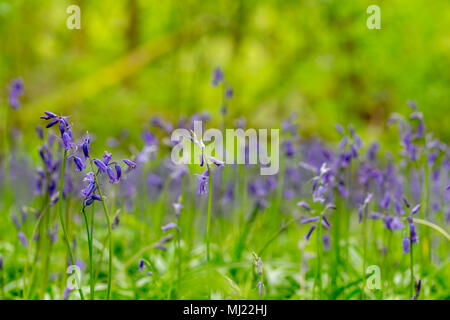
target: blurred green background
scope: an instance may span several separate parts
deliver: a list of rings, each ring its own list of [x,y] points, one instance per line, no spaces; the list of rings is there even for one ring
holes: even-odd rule
[[[406,112],[408,99],[416,100],[425,117],[426,124],[445,141],[450,139],[450,127],[445,124],[450,105],[450,0],[434,0],[345,1],[339,0],[264,0],[169,1],[120,0],[110,1],[0,0],[0,77],[2,106],[6,103],[8,82],[12,78],[21,76],[25,83],[25,95],[21,97],[22,107],[14,116],[13,123],[23,131],[25,137],[34,135],[34,128],[43,109],[72,115],[75,131],[88,130],[102,138],[117,137],[124,128],[130,130],[130,139],[137,141],[141,130],[153,115],[158,114],[174,121],[181,115],[190,115],[195,112],[209,110],[218,123],[221,91],[210,86],[212,69],[221,65],[228,80],[236,94],[229,105],[228,123],[241,115],[247,116],[249,125],[256,127],[278,127],[281,119],[296,111],[303,135],[320,134],[326,138],[335,137],[332,127],[336,121],[344,124],[353,123],[367,140],[390,139],[385,133],[385,123],[391,112]],[[81,7],[81,30],[69,30],[66,26],[66,9],[71,3]],[[366,8],[373,3],[381,7],[381,30],[368,30]]]

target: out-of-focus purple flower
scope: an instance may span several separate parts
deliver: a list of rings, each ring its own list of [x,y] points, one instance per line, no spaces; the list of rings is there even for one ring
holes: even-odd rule
[[[411,238],[411,242],[414,243],[419,243],[419,238],[416,231],[415,226],[415,224],[411,221],[409,224],[410,228]]]
[[[400,215],[401,216],[406,211],[403,208],[401,201],[397,200],[395,200],[394,203],[394,207],[396,214]]]
[[[417,111],[417,105],[416,101],[412,100],[408,100],[407,103],[409,107],[416,111]]]
[[[23,247],[26,247],[27,245],[27,240],[25,234],[23,232],[19,231],[18,234],[19,239]]]
[[[265,287],[264,283],[263,283],[260,281],[258,281],[257,285],[259,293],[260,300],[261,299],[263,299],[265,295]]]
[[[143,271],[145,267],[145,261],[144,259],[140,259],[138,265],[138,269],[139,271]]]
[[[49,236],[52,243],[56,243],[57,239],[58,232],[59,230],[59,226],[57,225],[56,224],[52,232],[49,233]]]
[[[421,289],[421,280],[419,280],[417,284],[416,282],[416,294],[409,300],[417,300],[417,299],[419,296]]]
[[[381,202],[380,203],[381,208],[385,209],[386,211],[389,207],[390,201],[391,199],[389,194],[387,193],[386,192]]]
[[[312,222],[318,222],[320,219],[320,217],[316,216],[315,217],[305,218],[301,220],[301,224],[304,224]]]
[[[324,248],[326,251],[330,250],[331,247],[330,238],[327,234],[323,235],[322,239],[324,247]]]
[[[343,128],[340,124],[336,123],[337,124],[334,124],[335,129],[341,134],[342,134],[344,133],[344,129]]]
[[[408,201],[405,197],[403,197],[403,201],[406,207],[409,208],[410,208],[410,205]]]
[[[420,210],[421,206],[419,203],[418,205],[417,205],[413,208],[411,212],[413,213],[411,214],[414,214],[418,212]]]
[[[341,140],[338,145],[338,148],[341,149],[345,149],[346,146],[348,141],[348,137],[347,136],[343,136]]]
[[[403,228],[404,226],[405,225],[401,222],[399,217],[395,216],[386,216],[384,220],[385,220],[385,227],[390,230],[393,231],[399,230]]]
[[[37,125],[36,126],[36,133],[38,137],[42,140],[44,139],[44,135],[43,128],[41,126]]]
[[[232,87],[228,86],[225,92],[225,98],[227,99],[231,99],[233,96],[234,92]]]
[[[198,175],[198,187],[197,192],[199,195],[208,193],[208,189],[207,189],[209,177],[209,172],[210,171],[206,170],[200,175]]]
[[[213,74],[211,84],[214,88],[215,87],[221,82],[224,80],[224,74],[221,68],[220,67],[216,67],[215,69],[214,67]]]
[[[182,203],[181,203],[176,202],[172,204],[175,211],[175,214],[177,218],[179,218],[181,210],[183,207]]]
[[[293,142],[290,140],[286,140],[283,145],[285,153],[285,155],[289,158],[293,157],[295,154],[295,150]]]
[[[305,201],[301,201],[297,203],[297,206],[301,207],[308,211],[312,210],[311,209],[311,208]]]
[[[207,158],[212,162],[212,163],[218,167],[220,167],[224,166],[225,163],[222,161],[210,156],[210,157]]]
[[[3,257],[1,253],[0,256],[0,271],[3,270]]]
[[[306,240],[309,240],[313,232],[317,226],[316,225],[312,225],[309,230],[305,237]]]
[[[70,294],[72,290],[68,287],[66,287],[63,292],[63,300],[67,300],[68,299]]]
[[[17,110],[20,106],[19,96],[23,95],[24,89],[23,81],[21,78],[12,79],[9,87],[9,99],[8,101],[10,106],[15,110]]]
[[[141,136],[144,141],[145,145],[150,146],[158,145],[156,144],[158,143],[157,139],[154,134],[149,131],[144,131]]]
[[[450,186],[449,184],[446,188],[446,191],[449,191],[450,190]]]
[[[174,229],[174,228],[178,230],[178,232],[181,232],[181,230],[178,226],[177,224],[172,222],[173,223],[168,223],[168,224],[161,227],[161,229],[162,229],[164,233],[168,231],[169,230]]]
[[[129,168],[134,169],[136,168],[136,163],[128,159],[124,159],[123,161]]]
[[[20,229],[21,225],[20,222],[15,214],[13,214],[12,213],[11,218],[14,224],[17,229]]]
[[[405,234],[402,240],[402,250],[403,254],[405,254],[409,252],[410,252],[410,240],[408,236],[408,235]]]

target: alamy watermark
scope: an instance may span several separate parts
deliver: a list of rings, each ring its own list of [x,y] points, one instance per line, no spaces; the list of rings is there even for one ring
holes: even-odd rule
[[[279,129],[270,129],[270,151],[269,153],[268,134],[268,129],[225,129],[225,144],[224,141],[224,136],[221,130],[214,128],[207,129],[203,134],[203,126],[202,121],[194,121],[194,129],[191,131],[184,128],[175,129],[172,133],[171,140],[175,144],[172,150],[171,157],[172,161],[176,164],[201,164],[202,160],[202,152],[215,157],[228,165],[233,164],[241,164],[260,165],[260,175],[273,175],[278,173],[279,169]],[[193,148],[192,141],[196,145],[200,145],[200,148]],[[203,143],[211,142],[207,145]]]
[[[77,5],[69,5],[66,10],[66,13],[71,15],[66,19],[66,25],[68,29],[81,29],[81,10],[79,6]]]

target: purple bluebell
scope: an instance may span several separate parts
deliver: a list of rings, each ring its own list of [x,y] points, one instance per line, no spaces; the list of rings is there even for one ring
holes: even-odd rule
[[[123,161],[129,168],[134,169],[136,168],[136,163],[128,159],[124,159]]]
[[[68,287],[66,287],[63,292],[63,300],[68,300],[69,297],[72,290],[73,289],[71,289]]]
[[[107,168],[107,167],[104,162],[96,158],[94,158],[93,161],[94,163],[97,167],[100,173],[101,172],[106,172]]]
[[[197,192],[199,195],[208,193],[208,189],[207,189],[209,178],[209,172],[207,168],[201,175],[198,175],[198,187]]]
[[[410,232],[411,240],[412,243],[419,243],[419,238],[416,231],[414,221],[413,223],[412,219],[407,220],[409,221]]]
[[[19,239],[23,247],[26,247],[27,245],[27,240],[25,234],[23,232],[19,231],[18,234]]]
[[[115,179],[117,178],[116,177],[114,171],[111,167],[107,166],[106,171],[109,178],[109,183],[111,184],[116,183],[119,181]]]
[[[408,201],[405,197],[403,197],[403,201],[406,207],[409,208],[410,208],[410,205]]]
[[[385,227],[390,230],[393,231],[399,230],[403,228],[404,226],[405,225],[401,222],[399,217],[395,216],[385,216],[384,220],[385,222]]]
[[[103,163],[107,166],[108,165],[112,158],[112,153],[108,153],[106,150],[104,153],[104,155],[102,159]]]
[[[323,235],[322,239],[324,248],[327,251],[329,251],[331,247],[330,239],[329,235],[325,235],[327,234]]]
[[[318,222],[320,219],[320,217],[316,216],[315,217],[305,218],[301,220],[301,224],[304,224],[312,222]]]
[[[338,133],[342,134],[344,133],[344,129],[340,124],[336,123],[337,124],[334,124],[335,129],[339,132]]]
[[[72,149],[72,141],[70,136],[68,132],[64,132],[62,135],[62,137],[63,145],[66,151]]]
[[[208,158],[212,163],[218,167],[222,167],[226,164],[224,162],[213,157],[208,157]]]
[[[9,89],[9,98],[8,102],[11,107],[15,110],[17,110],[20,106],[19,96],[23,95],[24,89],[23,81],[21,78],[17,78],[12,80],[11,81]]]
[[[177,224],[172,222],[173,223],[168,223],[168,224],[161,227],[161,229],[162,229],[164,233],[168,231],[169,230],[173,229],[177,229],[179,233],[180,231],[181,233],[181,231]]]
[[[226,99],[230,99],[232,98],[234,93],[233,88],[232,88],[229,86],[228,86],[225,92],[225,97]]]
[[[182,203],[176,202],[172,204],[175,212],[175,216],[178,218],[179,218],[181,210],[183,207]]]
[[[116,162],[115,164],[116,178],[116,182],[119,182],[121,178],[122,172],[121,166]]]
[[[265,287],[264,283],[263,283],[260,281],[258,281],[257,285],[260,299],[263,299],[265,294]]]
[[[214,67],[213,74],[211,84],[214,88],[215,87],[221,82],[224,80],[224,74],[221,68],[220,67],[216,67],[215,69]]]
[[[410,240],[408,236],[408,235],[405,234],[402,240],[402,250],[403,254],[409,253],[410,251]]]
[[[305,209],[305,210],[310,211],[311,209],[311,208],[305,201],[301,201],[297,203],[297,206],[299,206]]]
[[[43,140],[44,139],[44,135],[43,128],[41,126],[37,125],[36,126],[36,133],[39,138],[39,139]]]
[[[421,206],[419,203],[418,205],[417,205],[411,210],[412,214],[414,214],[418,212],[420,210]]]
[[[309,240],[313,232],[317,226],[316,225],[312,225],[309,230],[305,237],[306,240]]]
[[[419,280],[416,284],[416,294],[409,300],[417,300],[417,299],[419,296],[421,289],[421,280]]]
[[[290,140],[286,140],[283,145],[285,154],[288,158],[292,158],[295,154],[295,150],[293,142]]]
[[[14,224],[17,229],[20,229],[21,225],[20,222],[15,214],[13,214],[12,213],[11,218]]]
[[[387,210],[389,207],[391,198],[389,194],[387,193],[386,192],[383,198],[380,203],[380,207],[385,210]]]
[[[75,171],[80,171],[80,172],[84,170],[86,167],[86,166],[81,159],[75,156],[73,158],[74,163],[76,167],[74,170]]]
[[[82,148],[83,154],[86,159],[89,158],[90,158],[89,150],[90,146],[90,139],[91,138],[87,137],[83,140]]]

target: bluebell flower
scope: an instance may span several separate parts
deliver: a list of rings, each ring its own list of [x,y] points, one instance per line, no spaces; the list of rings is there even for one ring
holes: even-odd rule
[[[178,232],[182,232],[181,231],[177,224],[172,222],[173,223],[168,223],[168,224],[161,227],[161,229],[162,229],[164,233],[168,231],[169,230],[174,229],[174,228],[178,230]]]
[[[309,240],[313,232],[317,226],[316,225],[312,225],[309,230],[305,237],[306,240]]]
[[[27,240],[25,234],[23,232],[19,231],[18,234],[19,239],[23,247],[26,247],[27,245]]]
[[[123,161],[128,167],[132,169],[136,168],[136,163],[128,159],[124,159]]]
[[[9,89],[9,98],[8,102],[11,107],[15,110],[17,110],[20,106],[19,96],[23,95],[24,89],[23,81],[21,78],[17,78],[12,80],[11,81]]]
[[[112,168],[108,166],[106,169],[107,174],[109,178],[109,183],[111,184],[119,182],[117,181],[114,172]]]
[[[75,162],[76,168],[73,170],[76,171],[80,171],[80,172],[84,170],[86,167],[86,166],[81,159],[75,156],[73,158],[74,164]]]
[[[410,240],[408,236],[408,235],[405,234],[402,240],[402,250],[403,254],[409,253],[410,251]]]
[[[207,168],[201,175],[198,175],[198,187],[197,192],[199,195],[208,193],[208,189],[207,188],[209,177],[209,172]]]
[[[83,140],[82,148],[83,154],[85,158],[90,158],[89,150],[90,144],[90,138],[88,137]]]
[[[224,74],[221,68],[220,67],[216,67],[213,71],[213,77],[211,83],[212,86],[215,87],[221,82],[222,82],[224,78]]]
[[[97,167],[100,173],[101,172],[106,172],[107,168],[107,167],[104,162],[103,162],[96,158],[94,158],[93,161],[94,163]]]

